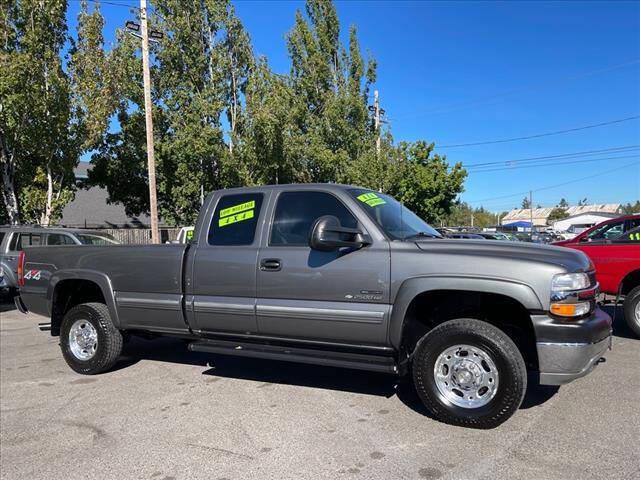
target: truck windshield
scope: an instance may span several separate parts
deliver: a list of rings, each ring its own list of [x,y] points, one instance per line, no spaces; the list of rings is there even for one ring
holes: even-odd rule
[[[442,238],[441,234],[420,218],[413,212],[402,205],[396,200],[388,195],[364,189],[350,189],[349,192],[358,202],[366,212],[392,240],[404,240],[420,238]]]

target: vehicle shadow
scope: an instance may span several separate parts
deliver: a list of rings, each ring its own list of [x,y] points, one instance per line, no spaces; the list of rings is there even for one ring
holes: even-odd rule
[[[206,376],[256,381],[264,385],[274,384],[288,385],[327,390],[341,391],[390,398],[396,395],[406,406],[423,415],[431,416],[422,403],[411,381],[409,376],[401,377],[389,374],[323,366],[309,365],[279,361],[247,358],[188,351],[186,341],[169,338],[149,340],[133,337],[125,346],[121,359],[111,371],[129,367],[142,360],[148,360],[206,367],[202,374]],[[530,376],[527,392],[521,407],[527,409],[543,404],[558,392],[558,387],[539,386],[534,376]]]
[[[613,335],[616,337],[630,339],[636,339],[638,338],[627,324],[624,318],[624,312],[623,307],[620,303],[617,307],[613,304],[601,305],[602,310],[612,317],[613,321]]]
[[[4,297],[0,299],[0,313],[8,312],[11,311],[16,310],[16,307],[12,299],[6,298]]]

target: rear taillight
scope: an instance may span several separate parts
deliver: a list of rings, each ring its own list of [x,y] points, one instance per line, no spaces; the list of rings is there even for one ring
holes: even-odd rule
[[[19,287],[24,287],[25,283],[24,275],[25,257],[25,252],[20,250],[19,254],[17,270],[18,284]]]

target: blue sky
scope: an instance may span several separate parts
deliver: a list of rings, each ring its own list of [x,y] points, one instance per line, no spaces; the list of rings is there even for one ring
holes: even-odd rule
[[[497,162],[640,145],[640,119],[563,134],[521,141],[455,148],[437,148],[446,145],[491,141],[558,131],[640,116],[640,2],[466,2],[336,1],[345,39],[350,24],[357,25],[363,53],[372,52],[379,64],[377,88],[395,140],[426,140],[436,142],[436,151],[446,155],[450,162],[476,163]],[[563,196],[572,204],[583,198],[599,203],[635,201],[640,198],[640,148],[621,152],[545,161],[545,167],[515,168],[500,162],[488,172],[470,170],[462,200],[494,210],[505,210],[517,206],[527,190],[534,190],[534,204],[553,207]],[[293,26],[295,10],[305,8],[302,1],[250,1],[234,1],[236,10],[251,36],[256,53],[266,55],[275,72],[287,73],[290,67],[284,34]],[[102,4],[106,22],[105,35],[108,41],[130,15],[126,7]],[[72,35],[79,4],[71,0],[69,9],[70,29]],[[136,5],[135,0],[109,0]]]

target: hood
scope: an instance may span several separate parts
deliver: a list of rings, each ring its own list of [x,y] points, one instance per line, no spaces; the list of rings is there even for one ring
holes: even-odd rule
[[[460,256],[467,256],[471,259],[480,257],[502,259],[510,259],[528,262],[538,262],[563,267],[567,272],[590,271],[594,268],[588,257],[582,252],[567,248],[555,246],[534,244],[522,242],[514,242],[487,240],[450,239],[431,239],[417,241],[416,244],[419,249],[433,253],[449,254]]]

